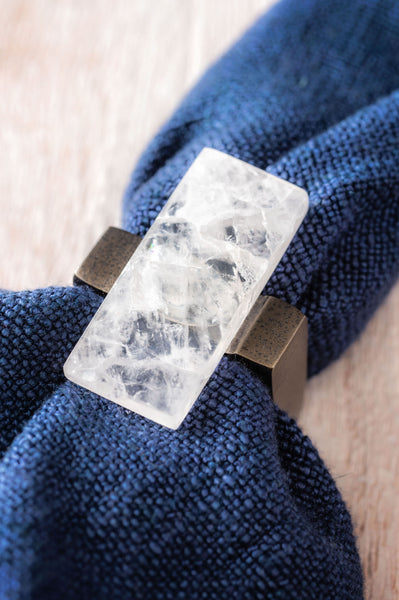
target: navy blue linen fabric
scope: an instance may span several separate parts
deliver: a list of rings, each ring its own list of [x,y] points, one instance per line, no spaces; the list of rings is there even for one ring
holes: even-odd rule
[[[0,599],[107,599],[358,599],[363,597],[362,575],[350,517],[333,481],[316,450],[294,422],[273,404],[265,383],[241,362],[225,356],[184,423],[177,431],[169,431],[64,380],[62,364],[102,300],[91,289],[69,287],[0,294]],[[124,199],[124,227],[143,235],[195,156],[206,145],[222,150],[305,187],[311,196],[308,216],[265,291],[293,303],[308,315],[310,327],[309,368],[311,375],[326,366],[353,341],[391,287],[399,271],[399,90],[399,6],[396,0],[300,0],[283,0],[264,16],[200,81],[142,155]]]

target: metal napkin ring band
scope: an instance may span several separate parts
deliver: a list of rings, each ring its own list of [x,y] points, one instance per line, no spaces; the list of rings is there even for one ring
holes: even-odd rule
[[[76,284],[86,284],[107,297],[72,352],[64,367],[65,374],[72,381],[168,427],[177,429],[224,353],[235,355],[262,373],[270,385],[274,401],[292,416],[297,416],[302,400],[306,376],[307,354],[307,319],[299,310],[276,298],[259,295],[296,231],[307,210],[307,195],[304,190],[234,158],[211,149],[204,149],[185,175],[143,240],[138,236],[114,227],[108,229],[76,272],[74,280]]]

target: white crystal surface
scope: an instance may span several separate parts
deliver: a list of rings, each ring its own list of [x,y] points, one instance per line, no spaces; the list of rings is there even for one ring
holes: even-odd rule
[[[73,350],[64,366],[65,376],[75,383],[161,424],[174,429],[178,427],[198,396],[283,255],[307,211],[308,197],[304,190],[237,159],[206,147],[196,159],[170,198],[119,277]]]

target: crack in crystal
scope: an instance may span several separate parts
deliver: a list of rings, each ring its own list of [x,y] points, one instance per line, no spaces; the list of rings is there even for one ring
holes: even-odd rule
[[[301,189],[243,162],[211,149],[204,149],[183,178],[113,287],[71,354],[64,368],[69,379],[128,408],[173,428],[179,425],[203,387],[260,293],[295,233],[307,209],[307,194]]]

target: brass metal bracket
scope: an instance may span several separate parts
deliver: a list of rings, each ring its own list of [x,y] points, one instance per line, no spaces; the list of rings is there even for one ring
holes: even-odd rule
[[[104,296],[108,293],[125,266],[137,248],[141,241],[141,237],[124,230],[114,227],[109,227],[104,233],[75,272],[73,282],[77,285],[86,284]]]
[[[260,296],[230,345],[226,353],[243,359],[264,377],[270,385],[274,402],[290,415],[296,418],[300,412],[307,375],[308,324],[306,316],[295,307],[279,299],[269,296]],[[107,294],[141,241],[141,237],[116,227],[109,227],[74,274],[74,283],[78,285],[86,284],[103,295]]]
[[[306,316],[296,308],[284,301],[271,296],[260,296],[230,345],[226,353],[236,355],[243,358],[265,377],[271,388],[273,399],[278,406],[284,410],[291,416],[298,417],[302,405],[307,374],[308,327]]]

